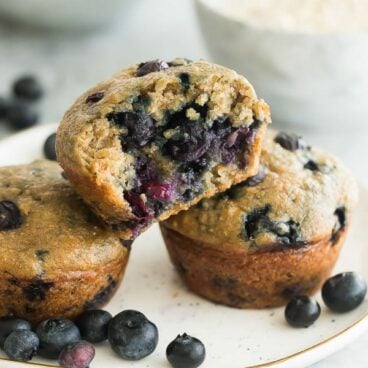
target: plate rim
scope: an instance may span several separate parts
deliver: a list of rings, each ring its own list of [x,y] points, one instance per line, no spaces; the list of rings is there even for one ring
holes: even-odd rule
[[[332,346],[336,340],[340,337],[344,338],[347,343],[342,345],[340,348],[333,349],[327,354],[323,356],[323,358],[314,360],[312,364],[317,362],[324,358],[328,357],[356,339],[367,330],[368,332],[368,311],[356,321],[344,329],[333,335],[311,346],[281,358],[264,363],[253,365],[243,367],[246,368],[255,368],[282,367],[284,363],[289,363],[298,358],[302,358],[306,354],[312,352],[318,352],[318,348]],[[7,137],[0,139],[0,145],[7,144],[18,137],[25,136],[33,132],[44,133],[50,133],[53,128],[54,132],[58,128],[58,123],[48,123],[26,129],[12,134]],[[20,362],[0,357],[0,362],[6,362],[7,366],[21,367],[58,368],[61,366],[55,365],[43,363],[27,362]],[[368,193],[368,189],[364,186],[360,185],[360,190]]]

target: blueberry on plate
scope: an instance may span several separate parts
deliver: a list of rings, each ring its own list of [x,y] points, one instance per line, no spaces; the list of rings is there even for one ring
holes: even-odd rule
[[[173,368],[195,368],[200,366],[204,362],[206,354],[205,348],[203,343],[199,340],[184,333],[183,335],[178,335],[168,346],[166,350],[166,355],[168,360]]]
[[[322,288],[322,298],[327,307],[333,311],[342,313],[350,311],[358,307],[363,301],[366,295],[367,289],[367,285],[363,278],[354,272],[345,272],[336,275],[328,279],[324,284]]]
[[[56,138],[56,133],[51,133],[53,134],[49,135],[44,144],[43,150],[44,152],[45,157],[50,160],[56,161],[57,157],[56,156],[55,144]]]
[[[39,120],[39,116],[37,112],[28,104],[23,102],[13,101],[9,107],[6,118],[9,124],[15,129],[23,129],[31,127],[35,125]]]
[[[0,346],[3,347],[6,339],[13,331],[18,330],[31,330],[32,326],[31,325],[28,321],[18,318],[14,317],[4,317],[0,319]],[[0,215],[1,217],[1,212]]]
[[[58,360],[61,367],[68,368],[88,368],[95,355],[95,350],[94,346],[90,343],[86,341],[80,341],[75,343],[67,345],[61,352]]]
[[[4,345],[4,350],[10,359],[23,362],[31,360],[36,353],[38,349],[39,345],[39,340],[36,334],[29,330],[16,330],[11,333],[6,339]]]
[[[158,329],[152,322],[147,319],[145,315],[137,311],[131,310],[127,310],[118,314],[110,321],[108,329],[108,339],[112,348],[121,358],[129,360],[139,360],[151,354],[155,349],[158,343]]]
[[[290,300],[285,309],[285,316],[286,320],[291,326],[298,327],[308,327],[311,325],[319,318],[321,311],[320,305],[315,301],[314,301],[308,296],[295,296]]]
[[[36,77],[30,75],[26,75],[19,78],[14,82],[13,87],[13,92],[16,97],[24,99],[31,101],[35,101],[41,98],[43,94],[43,90],[42,86]]]
[[[84,312],[79,316],[75,322],[79,329],[83,339],[93,343],[101,342],[107,339],[108,326],[110,321],[113,318],[109,312],[102,310],[89,310]]]
[[[79,329],[77,327],[72,321],[65,319],[50,319],[44,321],[37,327],[36,332],[39,338],[40,342],[39,355],[44,356],[42,357],[53,359],[57,359],[60,353],[64,347],[70,344],[77,342],[81,340]]]

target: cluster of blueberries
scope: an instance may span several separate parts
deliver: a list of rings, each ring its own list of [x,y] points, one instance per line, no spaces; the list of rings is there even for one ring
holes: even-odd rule
[[[366,281],[354,272],[345,272],[336,275],[328,279],[324,284],[322,288],[322,298],[327,307],[334,312],[343,313],[351,311],[359,306],[363,301],[366,295],[367,289]],[[285,317],[288,323],[295,327],[308,327],[314,323],[319,317],[321,313],[321,308],[318,303],[307,296],[294,296],[287,305],[285,311]]]
[[[12,85],[12,90],[10,96],[6,98],[4,97],[0,97],[0,120],[5,121],[12,129],[22,129],[31,127],[38,123],[39,119],[39,115],[36,103],[42,98],[44,91],[42,86],[38,79],[31,75],[25,75],[15,80]]]
[[[155,324],[148,320],[145,315],[137,311],[131,310],[122,311],[113,318],[109,312],[102,310],[89,310],[80,315],[75,323],[67,319],[51,319],[41,322],[34,331],[28,321],[14,317],[8,317],[0,319],[0,343],[8,357],[17,361],[30,361],[35,354],[50,359],[58,359],[60,365],[65,368],[88,368],[95,355],[94,343],[104,342],[106,338],[117,355],[124,359],[134,361],[142,359],[149,355],[156,349],[158,342],[158,330]],[[183,335],[179,335],[167,346],[166,355],[168,360],[173,368],[195,368],[201,365],[205,358],[205,347],[201,341],[184,333]]]

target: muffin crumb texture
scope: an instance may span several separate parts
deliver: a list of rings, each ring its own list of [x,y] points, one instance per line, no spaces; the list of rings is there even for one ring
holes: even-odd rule
[[[258,99],[252,87],[246,79],[229,69],[203,61],[194,62],[184,59],[176,59],[170,62],[155,60],[133,66],[116,74],[110,79],[101,83],[81,96],[65,115],[57,134],[57,150],[58,158],[68,177],[82,197],[99,217],[119,232],[124,239],[134,238],[153,222],[163,220],[176,213],[193,205],[201,199],[222,191],[256,173],[263,133],[270,120],[269,108],[263,100]]]
[[[129,250],[121,242],[117,236],[103,226],[84,204],[61,174],[62,170],[55,162],[40,160],[28,165],[11,166],[0,168],[0,247],[1,251],[0,270],[0,316],[15,315],[33,322],[37,322],[54,316],[75,317],[87,308],[95,308],[106,303],[114,293],[122,278],[129,255]]]

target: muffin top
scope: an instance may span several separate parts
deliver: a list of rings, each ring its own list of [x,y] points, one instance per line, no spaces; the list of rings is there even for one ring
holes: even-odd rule
[[[54,161],[40,160],[27,165],[12,166],[0,168],[0,272],[19,278],[32,279],[36,277],[48,278],[65,273],[66,278],[68,273],[91,270],[92,273],[99,267],[118,260],[126,256],[128,251],[114,233],[104,228],[78,197],[68,182],[62,176],[62,170]]]
[[[193,61],[178,59],[168,62],[158,59],[134,65],[117,73],[109,79],[100,83],[80,96],[65,114],[57,132],[56,147],[58,160],[75,189],[94,212],[106,223],[111,225],[125,239],[133,239],[153,222],[163,220],[183,209],[187,209],[204,197],[209,197],[254,174],[258,167],[259,144],[265,128],[271,121],[269,107],[263,100],[258,98],[251,84],[242,76],[230,69],[203,60]],[[250,171],[243,170],[246,165]]]
[[[357,199],[357,186],[347,169],[333,156],[318,149],[307,146],[300,137],[293,134],[270,132],[266,134],[261,157],[262,165],[258,174],[244,182],[233,187],[226,192],[209,199],[202,200],[198,205],[167,220],[164,225],[192,239],[201,241],[217,249],[231,249],[235,251],[256,251],[289,247],[293,248],[331,238],[332,243],[336,241],[340,232],[345,228],[350,220],[352,209]]]

